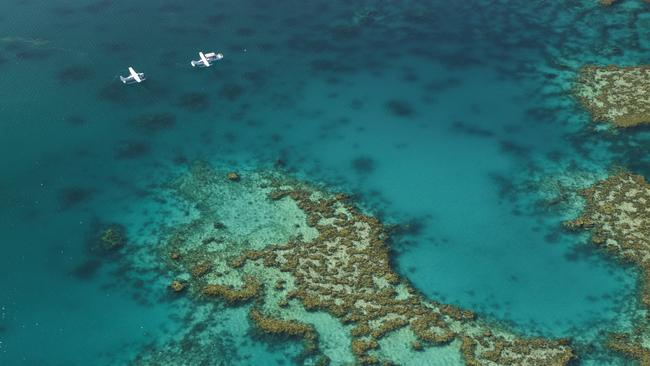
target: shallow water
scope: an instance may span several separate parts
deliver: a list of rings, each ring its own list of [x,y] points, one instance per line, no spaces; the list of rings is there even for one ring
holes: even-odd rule
[[[427,297],[471,309],[487,319],[510,324],[518,333],[594,340],[600,331],[627,327],[634,304],[636,273],[589,249],[587,237],[563,232],[561,222],[576,215],[579,206],[544,204],[545,179],[567,179],[583,186],[604,176],[614,163],[650,177],[647,131],[598,131],[571,97],[571,84],[579,67],[587,63],[646,64],[650,8],[634,0],[603,9],[595,1],[549,2],[466,1],[458,4],[439,1],[298,2],[221,1],[195,6],[159,1],[32,1],[8,1],[0,18],[0,168],[2,255],[0,259],[0,363],[8,365],[125,364],[152,343],[163,344],[185,330],[187,307],[198,306],[187,299],[171,297],[165,287],[171,277],[159,276],[159,264],[142,253],[155,250],[162,227],[186,220],[163,186],[197,158],[234,171],[279,167],[298,178],[355,194],[356,202],[389,224],[411,222],[412,229],[393,238],[395,267]],[[243,308],[212,310],[222,322],[214,341],[237,353],[228,358],[231,364],[292,363],[300,345],[254,337]],[[131,249],[122,254],[136,259],[98,257],[87,250],[98,224],[116,221],[126,226]],[[224,60],[210,69],[194,70],[188,64],[199,50],[224,52]],[[130,64],[148,75],[143,85],[123,87],[117,78]],[[622,360],[585,354],[586,364],[617,364]]]

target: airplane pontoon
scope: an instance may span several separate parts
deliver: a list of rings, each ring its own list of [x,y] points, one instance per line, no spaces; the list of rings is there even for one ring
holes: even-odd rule
[[[145,77],[144,73],[139,73],[135,71],[133,67],[128,68],[130,75],[126,77],[120,76],[120,80],[125,84],[141,83],[142,81],[146,80]]]
[[[222,53],[215,53],[213,52],[204,54],[203,52],[199,52],[200,60],[194,61],[193,59],[190,64],[194,67],[209,67],[213,64],[211,63],[220,60],[224,57]]]

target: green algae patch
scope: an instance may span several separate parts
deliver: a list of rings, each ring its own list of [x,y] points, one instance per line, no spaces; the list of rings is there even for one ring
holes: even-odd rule
[[[611,65],[605,66],[588,65],[581,68],[575,86],[575,95],[580,102],[591,114],[593,120],[608,122],[619,128],[625,128],[650,123],[650,65],[624,67]]]
[[[469,365],[567,365],[575,356],[567,341],[522,338],[502,327],[482,321],[470,311],[426,299],[393,270],[390,260],[387,228],[375,218],[362,212],[344,194],[334,194],[275,172],[243,172],[234,180],[204,164],[198,164],[172,185],[176,192],[198,211],[198,218],[169,231],[162,256],[177,273],[178,278],[186,279],[187,294],[206,300],[217,299],[230,307],[253,301],[250,321],[265,333],[304,339],[305,364],[346,363],[350,360],[358,364],[396,363],[402,356],[382,351],[382,344],[403,348],[426,355],[436,350],[457,350],[457,355]],[[344,339],[333,337],[330,332],[343,333]],[[344,353],[337,349],[343,344],[347,349]]]
[[[581,216],[574,220],[564,224],[571,230],[586,229],[591,231],[593,243],[602,248],[616,258],[627,263],[631,263],[638,267],[642,273],[640,288],[640,302],[646,309],[650,308],[650,186],[643,176],[633,174],[626,172],[619,172],[579,192],[586,201],[586,206]],[[613,334],[606,343],[609,348],[637,360],[643,365],[650,365],[650,343],[644,340],[650,340],[650,336],[647,331],[647,319],[645,325],[635,330],[633,334]]]

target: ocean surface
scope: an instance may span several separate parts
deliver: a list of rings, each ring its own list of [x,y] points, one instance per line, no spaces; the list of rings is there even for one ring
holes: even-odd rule
[[[623,166],[650,179],[650,130],[616,131],[595,124],[571,95],[578,68],[587,64],[637,65],[650,62],[650,5],[630,0],[602,8],[596,0],[548,1],[469,0],[465,1],[224,0],[204,2],[152,1],[2,0],[0,18],[0,365],[128,365],[134,357],[181,334],[189,322],[181,316],[200,306],[217,325],[213,341],[221,344],[214,365],[293,365],[301,344],[258,337],[249,323],[246,307],[205,306],[188,297],[171,296],[154,254],[162,229],[181,220],[164,185],[198,159],[233,172],[276,168],[302,180],[354,195],[355,202],[388,224],[410,224],[391,239],[395,268],[428,298],[464,307],[526,335],[574,338],[588,346],[609,330],[629,330],[635,307],[637,272],[592,249],[588,236],[564,231],[561,222],[578,216],[580,201],[556,199],[607,176],[610,167]],[[118,256],[100,257],[90,249],[99,226],[113,222],[123,224],[128,236],[127,249]],[[627,361],[585,345],[580,354],[584,365],[625,365]],[[189,64],[199,51],[220,51],[226,57],[208,69],[194,69]],[[126,75],[128,65],[147,75],[141,85],[122,85],[117,75]]]

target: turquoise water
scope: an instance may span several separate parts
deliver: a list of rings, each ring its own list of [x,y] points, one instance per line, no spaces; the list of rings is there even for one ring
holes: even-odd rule
[[[168,272],[144,253],[155,250],[161,227],[183,219],[163,185],[198,158],[231,170],[279,167],[295,176],[355,194],[357,202],[388,223],[411,223],[412,230],[397,235],[393,242],[395,267],[428,297],[474,310],[487,319],[509,323],[519,332],[552,337],[576,337],[588,344],[604,330],[627,328],[634,305],[636,273],[590,249],[587,237],[561,231],[561,221],[576,216],[579,206],[543,204],[554,178],[578,188],[605,176],[612,165],[621,165],[650,178],[649,130],[618,131],[598,130],[571,97],[571,83],[579,66],[589,63],[630,65],[648,63],[650,8],[638,0],[603,9],[594,1],[398,1],[286,1],[222,1],[190,5],[159,1],[31,1],[5,1],[0,18],[0,180],[2,252],[0,259],[0,364],[7,365],[126,364],[149,346],[174,340],[191,322],[180,316],[199,304],[167,294]],[[215,353],[232,352],[226,364],[290,363],[300,351],[299,345],[255,337],[243,309],[223,309],[213,304]],[[130,248],[117,257],[104,258],[88,250],[92,235],[103,222],[118,222],[126,226]],[[196,70],[188,65],[199,50],[224,52],[225,59],[210,69]],[[146,83],[124,87],[117,78],[131,64],[148,75]],[[621,364],[612,355],[586,353],[585,364]]]

